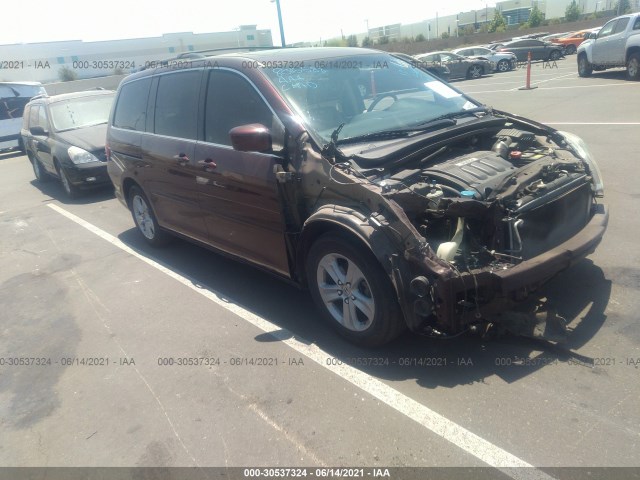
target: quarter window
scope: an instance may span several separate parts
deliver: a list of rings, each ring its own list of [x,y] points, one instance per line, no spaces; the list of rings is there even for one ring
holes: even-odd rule
[[[232,128],[242,125],[257,123],[262,124],[271,130],[273,122],[273,114],[252,85],[244,78],[231,72],[222,70],[212,70],[209,75],[207,89],[205,123],[205,141],[212,143],[224,145],[231,145],[229,132]]]
[[[156,99],[154,121],[155,133],[179,138],[192,139],[197,139],[197,123],[199,87],[202,71],[186,71],[160,76]]]
[[[116,127],[130,130],[141,131],[145,131],[146,119],[147,101],[151,83],[151,78],[128,83],[122,86],[117,103],[113,124]]]

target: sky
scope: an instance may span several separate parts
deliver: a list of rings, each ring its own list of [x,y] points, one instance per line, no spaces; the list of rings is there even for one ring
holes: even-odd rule
[[[25,4],[14,4],[18,10],[29,9],[24,15],[6,17],[0,32],[0,44],[26,43],[71,40],[93,41],[160,36],[165,33],[183,32],[204,33],[233,30],[242,25],[258,24],[258,28],[271,29],[274,45],[280,44],[276,5],[269,0],[238,0],[232,1],[206,0],[110,0],[104,3],[93,0],[31,0]],[[365,32],[368,24],[370,28],[397,23],[413,23],[435,17],[437,11],[440,17],[496,4],[482,0],[451,0],[442,4],[433,0],[395,0],[380,2],[373,0],[280,0],[286,43],[322,40],[348,34]]]

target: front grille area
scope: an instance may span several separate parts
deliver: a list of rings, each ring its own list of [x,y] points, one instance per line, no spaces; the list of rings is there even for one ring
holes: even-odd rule
[[[559,195],[554,196],[554,192],[550,192],[547,196],[554,197],[549,201],[523,213],[513,220],[512,225],[520,223],[517,228],[521,245],[521,251],[517,254],[525,260],[532,258],[559,245],[572,237],[589,222],[592,203],[592,195],[590,183],[585,182]],[[512,248],[519,248],[517,234],[513,236],[517,240],[512,242]]]

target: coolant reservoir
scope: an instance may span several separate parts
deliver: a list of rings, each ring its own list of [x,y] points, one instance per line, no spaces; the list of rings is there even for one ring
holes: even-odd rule
[[[459,217],[456,231],[452,237],[451,241],[440,244],[438,248],[436,253],[438,257],[446,261],[450,262],[454,260],[455,256],[463,238],[464,228],[464,219],[461,217]]]

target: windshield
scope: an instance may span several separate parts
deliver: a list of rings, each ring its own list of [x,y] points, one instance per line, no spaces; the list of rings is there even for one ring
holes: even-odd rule
[[[107,123],[113,99],[113,95],[102,95],[94,97],[84,97],[51,104],[50,108],[52,124],[55,130],[60,131],[75,129],[100,124]]]
[[[311,132],[319,136],[324,143],[328,143],[334,131],[344,124],[340,132],[340,138],[358,137],[375,133],[416,127],[443,115],[468,110],[479,106],[430,74],[418,61],[412,63],[384,54],[368,54],[346,57],[338,57],[312,61],[312,65],[295,68],[266,68],[262,70],[301,118]]]

